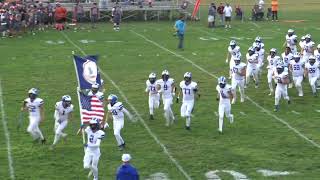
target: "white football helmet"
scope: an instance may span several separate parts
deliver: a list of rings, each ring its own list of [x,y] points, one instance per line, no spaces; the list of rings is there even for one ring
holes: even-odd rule
[[[162,75],[170,75],[168,70],[163,70],[162,73]]]
[[[38,95],[39,92],[38,89],[35,88],[31,88],[28,92],[28,94],[31,94]]]
[[[94,89],[98,89],[100,85],[97,83],[93,84],[92,84],[91,88]]]
[[[149,79],[152,78],[156,78],[156,74],[154,73],[150,73],[149,75]]]
[[[63,95],[62,97],[62,101],[67,102],[71,102],[71,97],[68,95]]]

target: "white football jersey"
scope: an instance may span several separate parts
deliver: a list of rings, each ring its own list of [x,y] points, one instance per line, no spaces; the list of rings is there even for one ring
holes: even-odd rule
[[[320,51],[319,53],[320,50],[316,49],[315,51],[314,49],[314,55],[316,59],[316,61],[320,62]]]
[[[255,52],[257,55],[258,53],[258,59],[259,63],[263,63],[265,55],[265,50],[261,48],[260,50]]]
[[[95,145],[97,140],[100,139],[102,140],[104,138],[105,134],[102,130],[97,130],[99,131],[93,132],[90,127],[89,125],[88,127],[86,127],[85,131],[87,135],[87,146],[88,144],[87,150],[92,151],[100,151],[100,147],[99,146],[95,147],[90,147],[93,145]]]
[[[308,73],[308,77],[319,77],[319,63],[317,62],[315,62],[312,66],[309,62],[305,64],[305,68],[307,69]]]
[[[232,50],[231,46],[228,47],[228,52],[229,52],[232,58],[234,58],[238,55],[241,55],[240,48],[241,47],[237,46],[233,49]]]
[[[308,42],[305,42],[303,50],[303,55],[312,55],[313,54],[313,50],[312,50],[315,44],[313,41],[309,41],[311,42],[306,43]]]
[[[250,66],[252,68],[256,68],[258,63],[258,54],[255,53],[250,56],[248,52],[246,55],[246,56],[248,64],[248,66]]]
[[[40,98],[35,98],[32,102],[30,98],[27,98],[23,101],[25,102],[25,106],[27,107],[29,112],[29,116],[36,117],[40,117],[40,106],[44,104],[44,101]]]
[[[190,84],[186,85],[184,80],[180,82],[180,87],[182,90],[183,98],[183,102],[186,101],[192,101],[194,100],[195,90],[197,90],[197,83],[192,81],[191,82]]]
[[[160,86],[160,90],[162,94],[162,98],[166,99],[168,98],[172,98],[172,87],[174,83],[174,79],[170,78],[166,81],[165,81],[162,79],[157,80],[156,83],[156,84]]]
[[[240,64],[236,65],[234,64],[232,68],[232,78],[236,80],[243,80],[244,78],[244,76],[242,76],[238,73],[242,73],[241,72],[244,68],[245,70],[246,64],[242,62]]]
[[[144,91],[149,92],[149,96],[155,95],[159,93],[157,91],[156,88],[156,83],[155,81],[152,85],[151,82],[149,80],[149,78],[146,82],[146,90]]]
[[[281,59],[280,58],[279,56],[274,56],[273,58],[269,55],[267,58],[268,64],[267,68],[270,69],[272,69],[276,67],[277,59]]]
[[[64,121],[69,119],[68,118],[69,113],[73,112],[73,110],[74,106],[72,104],[66,108],[63,107],[63,102],[61,101],[57,102],[55,105],[55,109],[58,113],[58,117],[60,121]]]
[[[253,47],[258,46],[260,45],[262,50],[263,48],[264,50],[264,43],[260,42],[261,43],[257,42],[253,42],[252,46],[255,46]]]
[[[300,61],[298,62],[294,62],[296,61],[292,60],[291,59],[290,64],[292,68],[292,76],[295,77],[303,76],[304,72],[304,63]]]
[[[108,105],[108,110],[111,114],[112,113],[113,120],[122,120],[124,118],[124,114],[123,111],[122,111],[124,107],[122,103],[120,102],[116,102],[118,103],[115,103],[112,107],[110,103]]]
[[[294,54],[290,53],[286,55],[285,53],[283,53],[281,54],[284,65],[285,66],[287,67],[292,59],[293,59],[293,55]]]
[[[276,73],[275,75],[275,79],[277,84],[277,87],[281,88],[285,88],[287,85],[288,84],[284,84],[282,83],[284,79],[288,78],[289,76],[288,72],[286,71],[284,71],[280,74]]]
[[[232,92],[232,88],[231,85],[227,84],[226,85],[224,88],[221,88],[218,84],[216,87],[217,92],[218,92],[220,97],[219,99],[219,103],[230,103],[230,93]]]
[[[304,49],[305,43],[305,41],[301,41],[300,40],[299,45],[301,49]]]
[[[291,48],[296,46],[297,36],[294,34],[290,36],[289,37],[287,33],[286,38],[287,46]]]

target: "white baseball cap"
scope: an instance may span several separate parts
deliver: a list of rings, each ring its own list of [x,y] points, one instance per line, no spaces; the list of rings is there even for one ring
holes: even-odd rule
[[[131,159],[131,155],[129,154],[123,154],[122,157],[122,161],[125,162],[129,162]]]

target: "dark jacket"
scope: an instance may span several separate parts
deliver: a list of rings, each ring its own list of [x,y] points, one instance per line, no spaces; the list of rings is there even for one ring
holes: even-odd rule
[[[127,163],[123,164],[119,167],[117,171],[116,180],[139,180],[139,175],[137,171],[134,167]]]

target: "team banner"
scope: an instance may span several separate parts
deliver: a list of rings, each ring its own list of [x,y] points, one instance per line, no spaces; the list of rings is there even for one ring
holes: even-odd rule
[[[196,17],[196,15],[198,11],[200,6],[201,0],[197,0],[194,6],[194,7],[192,14],[191,18],[192,16],[192,18]]]
[[[78,80],[78,85],[80,88],[81,89],[91,89],[92,84],[99,83],[97,84],[101,84],[100,74],[98,68],[97,64],[98,58],[97,56],[88,56],[83,58],[78,56],[74,55],[74,60],[76,71],[77,76]]]

